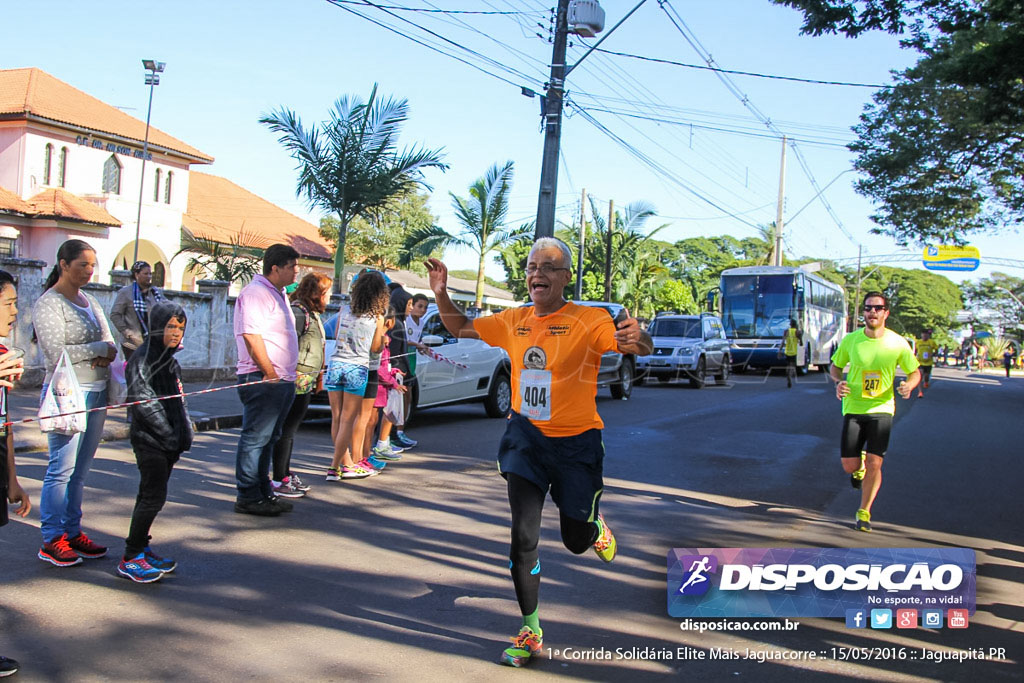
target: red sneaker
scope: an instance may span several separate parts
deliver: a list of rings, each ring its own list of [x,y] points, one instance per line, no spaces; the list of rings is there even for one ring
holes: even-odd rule
[[[107,547],[98,544],[89,539],[84,532],[80,532],[78,536],[68,539],[68,544],[72,550],[81,557],[92,559],[99,558],[105,556],[107,552]]]
[[[63,534],[49,542],[45,542],[36,555],[42,560],[47,561],[59,567],[66,567],[75,565],[82,562],[82,558],[70,547],[66,534]]]

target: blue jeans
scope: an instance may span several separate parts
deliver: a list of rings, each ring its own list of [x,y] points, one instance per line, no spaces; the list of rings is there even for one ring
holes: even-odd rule
[[[255,502],[272,495],[270,472],[274,447],[281,435],[283,425],[295,396],[295,382],[279,381],[280,382],[241,387],[237,389],[242,405],[242,428],[236,455],[237,502]],[[262,372],[238,374],[239,384],[263,379]]]
[[[88,414],[86,432],[67,435],[50,432],[48,436],[49,462],[43,481],[39,504],[42,536],[45,543],[65,533],[72,539],[81,532],[82,503],[84,483],[102,436],[106,415],[105,409]],[[102,391],[86,391],[86,408],[107,406],[107,391],[104,387]]]

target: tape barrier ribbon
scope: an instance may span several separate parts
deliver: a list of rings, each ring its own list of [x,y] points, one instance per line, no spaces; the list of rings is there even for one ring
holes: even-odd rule
[[[257,385],[270,382],[264,379],[255,381],[189,392],[185,392],[132,402],[127,402],[48,416],[46,418],[32,417],[2,423],[0,426],[4,427],[35,422],[45,419],[57,418],[81,413],[85,413],[129,407],[162,400],[206,394],[247,386]],[[428,349],[428,354],[436,360],[446,362],[464,369],[469,367],[456,362]],[[326,370],[321,370],[319,374],[323,374]]]

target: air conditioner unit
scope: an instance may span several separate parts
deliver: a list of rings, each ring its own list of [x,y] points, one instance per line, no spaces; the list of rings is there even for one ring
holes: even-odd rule
[[[605,22],[605,12],[597,0],[571,0],[568,11],[568,19],[569,31],[583,37],[593,37],[603,30]]]

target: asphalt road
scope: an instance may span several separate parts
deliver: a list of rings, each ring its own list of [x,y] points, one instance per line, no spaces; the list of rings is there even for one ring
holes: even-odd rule
[[[296,444],[295,467],[315,488],[289,515],[266,520],[232,513],[235,431],[204,433],[172,476],[170,500],[154,526],[154,547],[180,561],[179,569],[157,584],[139,586],[117,576],[113,557],[59,570],[34,558],[39,543],[37,511],[0,531],[0,652],[23,662],[19,680],[507,680],[541,676],[621,681],[678,679],[775,681],[831,679],[886,680],[1020,680],[1024,655],[1024,573],[1019,420],[1024,401],[1024,381],[940,369],[926,399],[900,402],[872,535],[851,529],[857,497],[838,463],[839,407],[823,375],[809,375],[788,391],[783,377],[736,376],[728,386],[695,391],[681,384],[640,386],[629,401],[612,401],[602,389],[598,406],[606,422],[606,491],[602,507],[619,540],[619,558],[605,566],[591,553],[573,557],[560,544],[554,506],[548,505],[542,538],[541,614],[547,651],[529,670],[508,670],[493,663],[519,624],[507,568],[507,501],[493,461],[502,426],[474,405],[424,411],[409,431],[422,445],[378,477],[358,482],[325,483],[328,431],[324,424],[305,427]],[[978,610],[966,631],[851,631],[838,619],[800,619],[796,632],[684,631],[666,612],[666,555],[671,547],[968,547],[978,551]],[[91,536],[120,553],[137,484],[137,470],[125,443],[104,444],[87,483],[84,523]],[[1008,660],[933,661],[921,659],[781,661],[677,659],[716,648],[769,653],[828,650],[834,647],[897,647],[913,653],[1006,647]],[[44,454],[27,454],[18,461],[22,481],[37,502]],[[576,659],[564,652],[672,652],[673,658]]]

